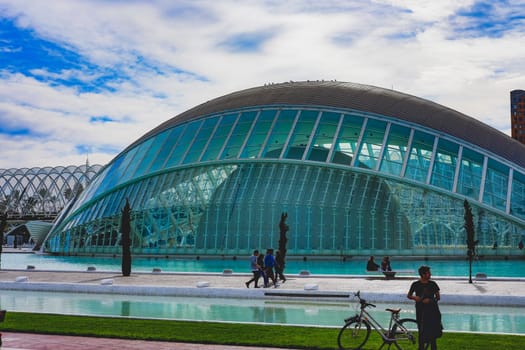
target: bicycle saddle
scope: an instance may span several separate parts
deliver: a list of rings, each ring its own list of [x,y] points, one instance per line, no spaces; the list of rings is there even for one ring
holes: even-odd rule
[[[394,314],[398,314],[401,310],[401,308],[397,309],[393,309],[387,308],[386,311],[388,311]]]

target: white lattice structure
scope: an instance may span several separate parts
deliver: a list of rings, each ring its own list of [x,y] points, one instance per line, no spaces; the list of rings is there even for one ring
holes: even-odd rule
[[[101,165],[83,165],[79,166],[71,166],[23,168],[0,169],[0,212],[7,213],[9,219],[27,219],[38,218],[51,220],[57,216],[70,200],[74,199],[90,182],[102,167]]]

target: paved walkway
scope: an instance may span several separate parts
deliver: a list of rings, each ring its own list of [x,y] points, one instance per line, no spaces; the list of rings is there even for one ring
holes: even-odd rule
[[[159,350],[172,350],[170,349],[185,350],[211,349],[214,350],[275,350],[278,348],[247,347],[243,346],[219,345],[197,344],[151,341],[84,337],[63,336],[20,333],[10,333],[4,332],[2,336],[3,343],[2,350],[16,349],[21,350],[93,350],[109,349],[114,350],[146,350],[150,349]]]
[[[0,270],[0,289],[60,291],[71,292],[91,292],[150,295],[172,295],[214,297],[264,298],[269,295],[284,294],[288,297],[297,296],[320,297],[324,298],[325,294],[347,296],[358,290],[370,300],[377,302],[409,302],[405,297],[411,282],[416,279],[415,276],[387,280],[381,275],[365,276],[327,276],[313,275],[307,276],[289,275],[287,282],[276,288],[246,288],[245,283],[252,274],[170,273],[133,273],[129,278],[115,272],[62,272],[31,270]],[[441,288],[442,304],[485,305],[511,305],[521,306],[525,305],[525,279],[474,279],[472,284],[465,278],[435,278]]]
[[[134,273],[128,278],[114,272],[63,272],[28,270],[0,270],[0,289],[61,291],[72,292],[93,292],[153,295],[187,295],[208,297],[265,298],[272,297],[322,299],[329,297],[346,298],[359,289],[368,300],[375,302],[407,302],[406,293],[411,282],[416,277],[404,277],[388,280],[381,276],[308,276],[290,275],[285,283],[276,288],[246,288],[245,283],[251,274],[140,273]],[[56,349],[130,349],[179,349],[183,350],[204,349],[260,350],[264,348],[222,346],[165,342],[60,336],[14,333],[3,333],[3,349]],[[475,280],[470,284],[466,278],[437,278],[436,279],[441,288],[442,304],[487,305],[508,305],[521,306],[525,305],[525,279],[491,279]]]

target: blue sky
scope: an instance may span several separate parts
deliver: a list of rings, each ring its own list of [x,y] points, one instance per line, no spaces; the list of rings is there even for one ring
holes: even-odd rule
[[[204,101],[238,90],[273,82],[331,79],[379,86],[430,99],[478,119],[509,135],[509,92],[514,89],[525,89],[525,4],[521,1],[434,1],[398,0],[254,1],[203,0],[191,1],[152,0],[147,1],[57,0],[0,0],[0,168],[69,165],[83,164],[88,156],[90,163],[105,164],[129,144],[160,123]]]

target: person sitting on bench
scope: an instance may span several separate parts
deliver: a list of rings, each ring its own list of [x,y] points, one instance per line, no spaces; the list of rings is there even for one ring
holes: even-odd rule
[[[385,256],[381,264],[381,269],[383,272],[387,272],[392,271],[392,270],[389,258],[388,256]]]
[[[374,256],[370,256],[369,261],[368,259],[366,270],[369,271],[378,271],[380,266],[374,261]]]

